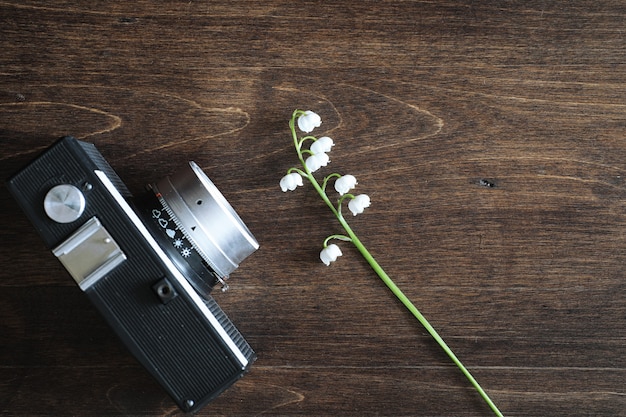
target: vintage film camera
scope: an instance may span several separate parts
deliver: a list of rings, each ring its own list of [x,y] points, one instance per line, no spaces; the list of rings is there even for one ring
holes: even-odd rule
[[[8,181],[8,187],[47,245],[128,348],[160,383],[181,409],[187,412],[197,411],[245,374],[257,356],[209,293],[215,284],[225,285],[224,281],[239,263],[258,248],[258,243],[231,206],[194,161],[175,174],[148,186],[146,194],[134,199],[122,181],[93,144],[67,137],[58,141]]]

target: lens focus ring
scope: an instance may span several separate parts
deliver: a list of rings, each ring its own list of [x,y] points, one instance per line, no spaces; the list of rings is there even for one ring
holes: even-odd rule
[[[190,162],[188,166],[171,176],[162,179],[152,186],[164,206],[182,231],[207,263],[219,275],[224,278],[237,268],[241,261],[258,249],[258,243],[232,207],[197,164]]]

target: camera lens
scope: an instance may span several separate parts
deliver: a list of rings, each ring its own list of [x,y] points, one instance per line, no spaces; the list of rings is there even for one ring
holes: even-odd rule
[[[182,265],[187,278],[201,294],[208,294],[216,281],[221,282],[226,289],[224,280],[238,267],[239,263],[259,248],[257,241],[232,207],[221,193],[196,163],[190,162],[187,166],[174,174],[162,179],[151,185],[152,193],[141,203],[144,212],[160,238],[159,240],[166,251],[174,257],[178,265]]]

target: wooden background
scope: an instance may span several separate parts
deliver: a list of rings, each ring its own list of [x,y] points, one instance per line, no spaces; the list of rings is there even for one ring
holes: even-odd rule
[[[359,180],[358,191],[370,194],[373,206],[350,223],[386,270],[431,321],[507,416],[626,416],[626,4],[622,1],[305,1],[146,1],[116,2],[0,0],[0,174],[4,179],[61,136],[71,134],[96,144],[134,193],[192,159],[202,166],[241,215],[262,245],[231,277],[231,290],[215,297],[259,354],[252,372],[199,414],[210,416],[485,416],[491,413],[457,369],[381,283],[355,250],[343,244],[344,256],[329,268],[318,261],[323,238],[341,230],[310,186],[283,195],[277,181],[297,162],[286,123],[294,108],[316,110],[324,120],[318,132],[336,140],[326,172],[353,173]],[[37,235],[4,187],[0,188],[2,244],[0,250],[0,409],[4,415],[177,415],[175,406],[121,345]]]

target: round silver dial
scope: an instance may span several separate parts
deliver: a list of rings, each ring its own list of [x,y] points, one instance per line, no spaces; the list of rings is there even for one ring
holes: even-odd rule
[[[68,184],[62,184],[56,186],[49,190],[44,199],[44,209],[49,218],[59,223],[69,223],[78,219],[82,214],[85,208],[85,199],[83,193],[75,186]]]

